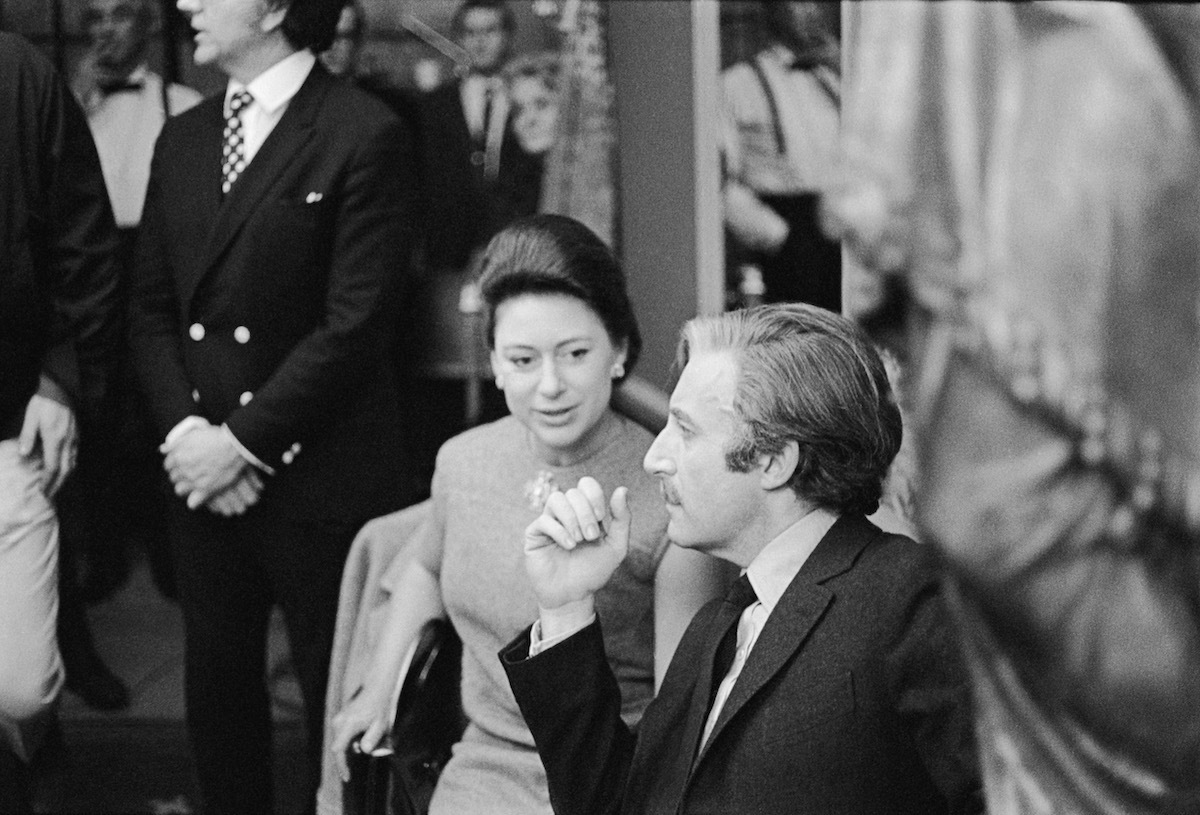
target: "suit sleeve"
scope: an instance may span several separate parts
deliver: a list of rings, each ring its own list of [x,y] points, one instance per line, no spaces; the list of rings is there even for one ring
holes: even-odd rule
[[[116,254],[118,238],[95,146],[82,111],[64,83],[57,79],[50,86],[43,115],[45,185],[48,190],[47,222],[34,224],[41,231],[54,304],[51,345],[43,359],[42,371],[63,389],[77,410],[94,415],[107,397],[120,334]]]
[[[281,452],[313,429],[327,424],[371,377],[377,376],[387,345],[386,338],[397,320],[398,289],[408,282],[416,183],[411,134],[400,120],[389,116],[387,125],[378,128],[360,144],[350,163],[338,198],[322,317],[317,326],[297,343],[249,404],[234,411],[225,421],[239,441],[262,461],[278,461]]]
[[[900,625],[886,657],[887,674],[896,712],[905,724],[927,771],[947,800],[950,812],[955,815],[985,812],[979,772],[968,678],[963,658],[938,580],[925,558],[921,558],[915,565],[897,578],[896,585],[910,587],[899,615]]]
[[[534,739],[548,777],[550,800],[556,815],[610,815],[619,812],[636,741],[621,719],[621,701],[619,688],[605,656],[601,626],[597,622],[532,658],[528,657],[530,630],[526,629],[499,654],[516,699]]]

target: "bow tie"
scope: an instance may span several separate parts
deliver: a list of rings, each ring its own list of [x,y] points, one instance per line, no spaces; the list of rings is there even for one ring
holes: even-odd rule
[[[99,84],[99,90],[105,95],[109,95],[120,92],[127,91],[140,91],[143,87],[143,83],[140,81],[121,80],[116,82],[104,83]]]

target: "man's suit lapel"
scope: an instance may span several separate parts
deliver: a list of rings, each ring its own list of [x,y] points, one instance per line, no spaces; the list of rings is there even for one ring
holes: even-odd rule
[[[704,645],[698,657],[697,676],[690,703],[680,744],[688,755],[694,755],[708,715],[709,701],[714,696],[715,686],[723,678],[713,676],[715,659],[720,641],[728,628],[729,622],[719,608],[712,617],[704,633]],[[685,777],[698,761],[698,754],[695,762],[680,762],[679,769],[685,770]]]
[[[186,199],[170,200],[168,206],[194,208],[196,223],[204,226],[194,234],[188,233],[189,249],[188,256],[195,261],[180,267],[177,272],[184,303],[189,302],[208,266],[199,256],[201,247],[206,244],[205,234],[210,234],[222,203],[220,193],[224,119],[222,113],[222,103],[218,100],[209,100],[213,102],[211,114],[202,119],[194,132],[182,134],[186,144],[186,153],[193,160],[176,162],[172,169],[180,173],[180,182],[177,188]]]
[[[197,266],[197,275],[185,293],[185,300],[189,300],[204,276],[215,267],[246,221],[254,212],[262,199],[280,179],[299,151],[311,137],[314,124],[331,80],[330,76],[318,62],[314,67],[278,123],[219,207],[201,261]],[[219,176],[221,140],[217,139],[212,163],[217,169],[217,178],[212,189],[219,191]]]
[[[697,765],[728,723],[799,650],[833,599],[834,594],[823,582],[850,569],[860,553],[873,538],[879,534],[879,530],[860,515],[843,515],[825,535],[786,590],[765,625],[723,708],[705,748],[697,757]],[[711,675],[711,658],[708,671]]]

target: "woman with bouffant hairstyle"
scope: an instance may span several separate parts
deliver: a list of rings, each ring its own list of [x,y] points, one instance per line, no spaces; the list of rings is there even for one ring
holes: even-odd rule
[[[389,728],[387,716],[404,653],[422,624],[430,618],[447,616],[463,641],[461,700],[469,725],[441,776],[431,802],[431,813],[551,813],[544,769],[496,654],[535,617],[538,608],[524,571],[523,534],[551,494],[591,475],[610,488],[625,484],[638,514],[627,557],[599,598],[605,617],[605,639],[624,702],[623,716],[631,725],[640,719],[692,614],[718,590],[715,560],[671,546],[666,537],[667,516],[657,482],[641,468],[653,436],[612,409],[611,393],[636,363],[641,339],[620,268],[611,252],[585,225],[564,216],[540,215],[515,222],[492,239],[483,258],[481,287],[487,310],[492,369],[512,415],[453,437],[439,451],[432,487],[432,516],[423,533],[404,552],[405,564],[362,690],[335,718],[330,748],[339,762],[352,739],[362,733],[362,748],[371,749]]]

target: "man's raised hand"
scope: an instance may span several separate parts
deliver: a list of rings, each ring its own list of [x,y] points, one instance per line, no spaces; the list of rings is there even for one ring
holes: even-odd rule
[[[624,558],[628,549],[631,518],[625,486],[617,488],[607,502],[603,489],[594,478],[583,477],[576,488],[551,494],[540,516],[527,527],[525,534],[525,568],[543,612],[584,604],[590,616],[593,594],[605,584]]]

